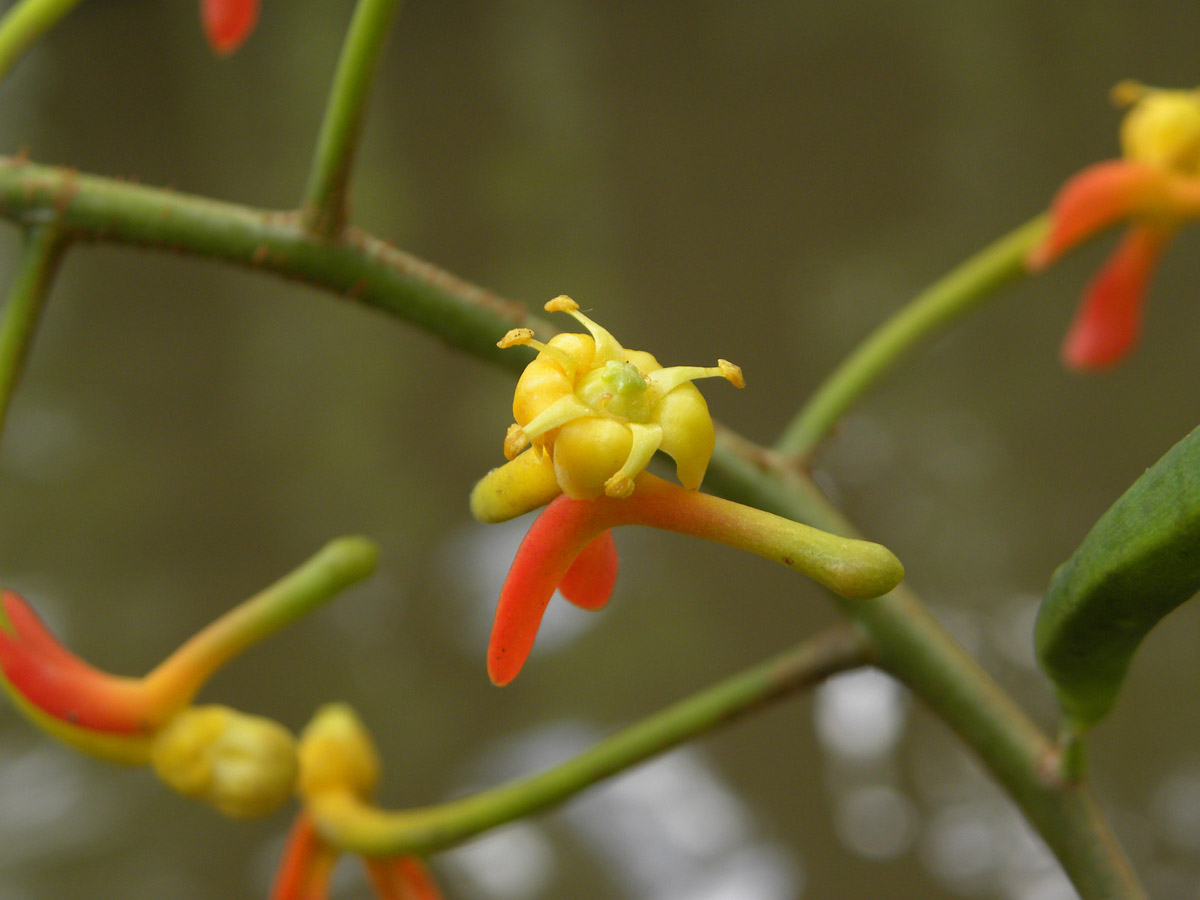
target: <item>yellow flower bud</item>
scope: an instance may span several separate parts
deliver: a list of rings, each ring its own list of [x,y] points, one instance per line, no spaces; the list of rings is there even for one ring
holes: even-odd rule
[[[502,521],[549,501],[553,495],[547,476],[546,458],[552,465],[557,488],[574,499],[602,497],[625,498],[633,493],[635,479],[659,448],[675,459],[680,482],[691,490],[699,487],[715,445],[713,424],[704,399],[691,382],[699,378],[722,377],[739,387],[745,386],[739,367],[721,359],[716,367],[662,367],[649,352],[625,350],[610,333],[581,313],[576,302],[564,296],[546,303],[546,310],[569,313],[588,329],[589,334],[560,334],[544,345],[534,339],[530,329],[513,329],[498,344],[502,347],[529,345],[541,351],[519,379],[512,406],[516,422],[505,438],[505,455],[513,462],[486,475],[472,494],[472,510],[482,521]],[[528,455],[517,455],[529,444]]]
[[[1114,102],[1131,107],[1122,123],[1120,135],[1123,152],[1126,158],[1144,162],[1183,175],[1200,175],[1200,91],[1151,89],[1130,80],[1117,85],[1113,91]]]
[[[380,775],[380,762],[377,751],[367,731],[354,711],[346,704],[328,704],[321,708],[301,734],[298,751],[299,765],[298,791],[306,799],[330,791],[347,790],[359,797],[366,797],[374,788]]]
[[[493,470],[476,484],[470,498],[471,512],[478,521],[489,524],[507,521],[548,503],[561,493],[551,456],[530,448],[505,465]]]
[[[289,798],[295,784],[297,765],[294,738],[288,730],[270,719],[244,714],[224,706],[204,706],[185,709],[170,720],[155,736],[151,754],[152,767],[163,781],[183,795],[203,800],[229,816],[240,818],[260,816],[272,812]]]

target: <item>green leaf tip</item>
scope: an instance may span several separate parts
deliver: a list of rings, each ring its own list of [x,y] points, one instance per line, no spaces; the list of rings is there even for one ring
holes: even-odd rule
[[[1073,726],[1082,730],[1099,720],[1111,709],[1134,654],[1144,637],[1161,619],[1200,590],[1200,428],[1195,429],[1146,471],[1096,523],[1072,556],[1055,571],[1039,613],[1035,631],[1035,645],[1042,668],[1053,682],[1061,705]]]

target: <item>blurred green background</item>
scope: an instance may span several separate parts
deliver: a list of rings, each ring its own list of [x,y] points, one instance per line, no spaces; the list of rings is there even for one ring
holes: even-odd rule
[[[514,380],[377,313],[296,285],[191,259],[106,245],[72,251],[54,291],[0,454],[0,571],[86,659],[119,672],[142,673],[196,629],[342,533],[370,534],[384,551],[378,576],[227,668],[202,695],[300,727],[319,703],[344,698],[369,722],[386,760],[383,804],[422,805],[563,758],[584,743],[787,646],[836,618],[820,590],[753,557],[640,528],[617,534],[623,568],[612,606],[594,615],[558,603],[523,676],[501,692],[487,682],[483,655],[494,596],[525,525],[485,528],[469,520],[465,497],[476,478],[499,461]],[[963,257],[1040,210],[1069,173],[1117,152],[1109,87],[1125,76],[1172,87],[1200,82],[1195,50],[1200,11],[1186,3],[891,2],[531,2],[407,4],[383,59],[354,186],[358,224],[470,280],[532,305],[569,292],[626,343],[671,364],[731,359],[744,367],[749,388],[704,387],[717,418],[769,444],[809,390],[872,326]],[[1010,805],[940,723],[886,679],[867,672],[777,706],[568,805],[432,861],[451,899],[773,900],[896,897],[1052,900],[1074,896]],[[1005,295],[905,364],[858,407],[820,457],[817,476],[871,537],[893,547],[938,615],[1048,729],[1055,711],[1030,654],[1031,619],[1048,576],[1118,493],[1200,419],[1194,380],[1200,334],[1195,233],[1185,233],[1159,270],[1140,352],[1112,374],[1080,378],[1059,368],[1056,348],[1106,240]],[[213,59],[202,41],[195,0],[88,0],[0,84],[0,149],[52,163],[277,209],[297,203],[351,2],[265,2],[258,31],[232,59]],[[289,815],[233,824],[164,790],[144,772],[115,769],[55,746],[0,707],[0,900],[265,897]],[[1185,607],[1152,635],[1112,716],[1094,734],[1094,778],[1154,898],[1200,898],[1199,613]],[[336,898],[369,897],[354,861],[337,871]],[[0,262],[11,271],[16,233],[4,228]]]

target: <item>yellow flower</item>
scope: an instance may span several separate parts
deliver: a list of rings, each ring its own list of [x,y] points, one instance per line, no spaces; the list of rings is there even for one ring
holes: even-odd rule
[[[546,304],[545,310],[571,314],[590,334],[559,334],[544,344],[534,339],[531,329],[513,329],[498,344],[502,347],[529,345],[540,351],[519,379],[513,401],[514,422],[503,443],[509,465],[491,472],[472,494],[472,510],[481,521],[503,521],[548,502],[561,491],[573,499],[628,498],[634,490],[634,478],[645,469],[657,449],[675,459],[678,480],[688,489],[699,489],[715,444],[713,423],[703,397],[691,382],[699,378],[722,377],[739,387],[745,386],[740,368],[723,359],[714,367],[663,367],[649,352],[625,349],[609,332],[579,311],[578,303],[562,295]]]
[[[1062,357],[1069,367],[1082,370],[1107,368],[1125,359],[1140,337],[1143,303],[1153,271],[1163,251],[1183,225],[1200,217],[1200,90],[1155,90],[1127,80],[1117,85],[1112,94],[1117,104],[1131,106],[1121,125],[1122,158],[1090,165],[1065,183],[1051,205],[1051,228],[1029,257],[1029,268],[1040,270],[1104,228],[1126,219],[1129,223],[1123,238],[1086,290],[1084,300],[1063,344]]]

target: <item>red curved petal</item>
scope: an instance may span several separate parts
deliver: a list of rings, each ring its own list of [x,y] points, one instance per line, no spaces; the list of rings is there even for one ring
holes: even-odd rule
[[[209,43],[214,52],[221,55],[227,55],[233,52],[242,44],[252,31],[258,18],[259,0],[202,0],[201,16],[205,33]]]
[[[517,675],[529,655],[546,608],[553,594],[581,552],[609,526],[595,522],[592,513],[598,501],[573,500],[563,494],[550,503],[536,519],[519,548],[500,594],[488,650],[488,669],[491,680],[498,685],[508,684]]]
[[[1043,268],[1086,239],[1112,224],[1153,207],[1172,206],[1179,200],[1173,194],[1172,176],[1162,170],[1142,163],[1116,159],[1088,167],[1066,182],[1051,204],[1051,227],[1044,240],[1029,253],[1028,264],[1033,270]]]
[[[338,855],[320,839],[310,818],[302,812],[297,818],[289,834],[283,858],[270,894],[270,900],[327,900],[330,874]]]
[[[1141,313],[1152,270],[1175,230],[1136,225],[1129,228],[1111,257],[1089,286],[1084,301],[1070,327],[1062,348],[1063,363],[1072,369],[1091,370],[1109,367],[1121,361],[1138,341],[1141,328]]]
[[[426,866],[417,858],[410,856],[402,856],[390,859],[365,859],[368,870],[377,894],[380,900],[442,900],[442,895]]]
[[[606,605],[611,596],[618,572],[619,559],[610,529],[594,539],[583,549],[570,566],[557,588],[567,600],[583,609],[597,610]]]
[[[76,726],[98,731],[121,733],[137,733],[146,730],[146,707],[148,698],[139,680],[116,677],[93,667],[63,647],[24,601],[12,591],[5,591],[0,599],[12,631],[0,627],[0,671],[5,679],[31,703],[49,715]]]

